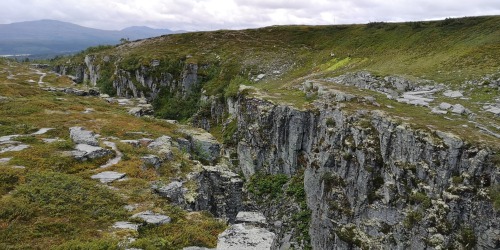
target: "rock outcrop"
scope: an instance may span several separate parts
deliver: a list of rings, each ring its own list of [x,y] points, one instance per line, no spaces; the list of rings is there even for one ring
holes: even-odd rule
[[[340,249],[356,246],[362,248],[370,246],[384,248],[464,247],[469,244],[489,248],[498,247],[500,243],[495,235],[500,225],[500,221],[487,194],[489,186],[498,185],[500,177],[492,158],[494,153],[488,149],[467,144],[454,135],[442,132],[428,132],[412,129],[410,125],[393,120],[380,111],[348,113],[333,107],[318,106],[316,111],[301,111],[288,106],[275,105],[258,99],[242,99],[238,100],[238,109],[245,112],[237,112],[238,128],[238,143],[237,147],[239,167],[247,179],[257,172],[292,175],[304,168],[304,185],[308,207],[312,212],[309,233],[313,249]],[[472,234],[472,242],[464,242],[462,232]]]

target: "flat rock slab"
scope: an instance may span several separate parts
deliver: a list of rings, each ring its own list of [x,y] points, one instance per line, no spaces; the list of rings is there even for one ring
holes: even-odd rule
[[[21,144],[20,145],[12,146],[4,148],[5,149],[0,150],[0,153],[11,152],[16,152],[24,150],[30,147],[29,145]]]
[[[181,250],[216,250],[218,249],[207,248],[203,247],[191,246],[190,247],[186,247]]]
[[[218,240],[217,246],[217,250],[271,250],[276,239],[276,235],[266,229],[245,224],[233,224],[226,230],[219,235]]]
[[[97,136],[91,131],[85,130],[84,128],[80,127],[71,127],[70,130],[70,136],[73,141],[74,142],[78,144],[85,144],[93,146],[98,146]]]
[[[486,109],[486,111],[492,113],[496,115],[500,115],[500,108],[498,107],[488,107],[490,108]]]
[[[454,98],[463,97],[463,94],[459,91],[454,91],[448,90],[443,93],[444,96]]]
[[[123,221],[118,221],[120,222],[115,222],[113,226],[111,227],[118,229],[125,229],[137,231],[139,227],[139,224],[137,224],[129,222]]]
[[[40,129],[36,132],[35,132],[30,135],[41,135],[47,133],[49,131],[55,129],[53,128],[42,128]]]
[[[0,158],[0,165],[8,163],[12,158]]]
[[[101,181],[101,183],[109,183],[123,178],[127,174],[123,173],[120,173],[112,171],[105,171],[98,174],[91,176],[92,179],[97,179]]]
[[[0,143],[3,142],[8,142],[17,137],[22,136],[20,135],[8,135],[6,136],[1,136],[0,139]]]
[[[133,215],[131,218],[139,218],[143,220],[148,224],[160,225],[169,223],[171,222],[171,218],[168,216],[152,212],[153,211],[143,211],[145,212],[138,213]]]
[[[260,212],[239,212],[236,217],[235,221],[237,222],[235,223],[247,223],[260,224],[265,225],[266,223],[266,219],[264,215]]]

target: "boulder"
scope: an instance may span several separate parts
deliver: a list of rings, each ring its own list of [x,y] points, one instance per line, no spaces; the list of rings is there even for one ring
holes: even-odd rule
[[[150,104],[139,104],[138,106],[133,108],[129,110],[129,114],[131,114],[137,117],[139,117],[147,115],[152,115],[154,114],[154,110],[152,105]]]
[[[185,200],[184,196],[187,191],[187,190],[184,186],[183,188],[183,183],[178,181],[174,181],[165,186],[155,185],[152,186],[153,191],[157,193],[161,196],[168,199],[171,202],[178,205],[183,205],[185,201]]]
[[[226,230],[219,235],[217,245],[217,250],[269,250],[273,248],[276,239],[276,235],[266,229],[256,227],[252,225],[246,224],[233,224]]]
[[[172,138],[168,136],[165,135],[158,138],[148,145],[148,149],[152,150],[153,151],[158,155],[159,155],[161,160],[170,160],[173,158],[172,147]]]
[[[442,102],[439,106],[440,109],[442,110],[446,110],[450,109],[453,105],[450,104],[445,102]]]
[[[465,107],[460,104],[456,104],[454,105],[453,106],[451,112],[457,114],[462,114],[466,112],[466,111]]]
[[[99,158],[107,156],[112,154],[111,150],[100,147],[84,144],[77,144],[75,147],[75,151],[72,153],[74,157],[78,160],[90,160]]]
[[[194,153],[200,160],[206,161],[213,164],[219,158],[220,154],[220,145],[218,141],[211,134],[200,129],[200,130],[191,129],[189,130],[184,130],[182,131],[186,136],[190,143],[190,152]]]
[[[159,225],[166,224],[171,222],[171,218],[168,216],[160,214],[155,213],[151,211],[143,211],[145,212],[138,213],[133,215],[131,218],[137,218],[142,219],[145,223],[150,224]]]
[[[71,127],[70,130],[70,137],[74,143],[81,144],[85,144],[93,146],[98,146],[97,136],[93,132],[83,129],[85,128],[79,127]]]
[[[155,155],[149,155],[141,157],[141,159],[146,167],[148,166],[152,166],[156,169],[160,167],[161,163],[161,161],[159,157]]]

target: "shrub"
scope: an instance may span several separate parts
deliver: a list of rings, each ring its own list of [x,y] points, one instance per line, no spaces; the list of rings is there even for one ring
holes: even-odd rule
[[[252,176],[248,185],[248,190],[252,193],[258,197],[266,197],[270,199],[280,198],[283,192],[282,188],[284,184],[288,181],[288,177],[283,174],[278,174],[274,175],[270,174],[257,173]]]

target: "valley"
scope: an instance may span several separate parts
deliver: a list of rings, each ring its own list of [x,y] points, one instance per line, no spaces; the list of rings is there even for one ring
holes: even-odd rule
[[[207,249],[494,249],[500,247],[500,151],[500,16],[484,16],[420,22],[324,26],[275,26],[257,29],[176,34],[110,46],[92,47],[74,56],[50,60],[50,70],[0,59],[0,172],[2,198],[0,205],[0,249]]]

